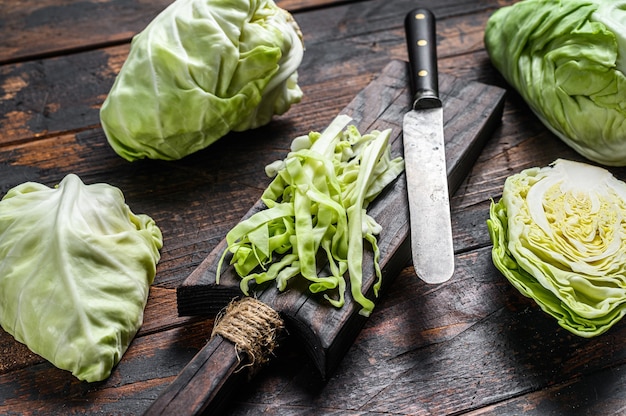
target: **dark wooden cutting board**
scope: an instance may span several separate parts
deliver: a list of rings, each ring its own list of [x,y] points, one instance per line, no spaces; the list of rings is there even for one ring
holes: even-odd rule
[[[286,322],[289,333],[300,339],[323,377],[331,373],[364,324],[365,318],[358,313],[360,308],[346,292],[346,305],[339,309],[332,307],[320,296],[307,292],[306,285],[294,278],[292,283],[285,292],[279,292],[273,284],[267,284],[255,291],[254,296],[278,311]],[[444,125],[450,193],[454,193],[469,172],[475,160],[501,119],[505,92],[500,88],[476,82],[470,82],[440,73],[440,89],[444,107]],[[392,155],[402,155],[402,119],[409,106],[408,77],[407,64],[402,61],[391,61],[380,75],[355,97],[341,113],[350,115],[361,133],[392,128]],[[381,256],[380,263],[383,274],[383,290],[410,260],[409,225],[405,178],[403,174],[369,206],[368,211],[383,227],[378,239]],[[239,286],[239,278],[232,267],[222,270],[219,286],[215,284],[217,264],[227,243],[223,240],[176,291],[179,315],[212,315],[218,313],[234,298],[242,296]],[[369,298],[373,298],[372,287],[376,279],[372,265],[372,251],[367,249],[364,256],[363,287]],[[260,201],[244,216],[244,219],[265,207]]]

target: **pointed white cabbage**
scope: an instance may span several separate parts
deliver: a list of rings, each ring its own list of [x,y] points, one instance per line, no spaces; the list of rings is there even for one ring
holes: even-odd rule
[[[10,190],[0,202],[0,323],[5,331],[59,368],[71,371],[77,378],[91,382],[105,379],[119,361],[141,325],[150,285],[154,279],[162,245],[162,234],[152,219],[145,214],[135,215],[129,209],[120,190],[107,184],[85,185],[76,175],[69,174],[55,189],[30,181]]]

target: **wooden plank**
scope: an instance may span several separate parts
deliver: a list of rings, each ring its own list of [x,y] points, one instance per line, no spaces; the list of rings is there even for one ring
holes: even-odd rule
[[[626,390],[626,379],[622,376],[626,371],[626,365],[619,365],[609,369],[603,369],[595,373],[586,374],[556,385],[513,398],[466,413],[467,416],[524,414],[526,416],[566,415],[584,415],[588,416],[603,415],[619,415],[626,414],[626,402],[623,397]]]
[[[170,4],[173,0],[161,0],[146,2],[137,0],[116,2],[91,0],[80,1],[27,0],[18,2],[12,1],[0,1],[0,25],[3,29],[3,36],[0,40],[0,65],[73,53],[112,45],[129,43],[133,36],[145,28],[150,22],[155,17]],[[336,3],[346,3],[330,0],[278,0],[276,5],[292,12],[330,6]]]
[[[70,0],[59,1],[47,0],[27,0],[18,2],[4,1],[1,6],[3,11],[0,17],[0,24],[3,28],[3,36],[0,42],[0,64],[24,61],[77,52],[113,44],[128,43],[133,36],[142,29],[173,0],[108,2],[89,0],[78,2]]]
[[[237,351],[231,342],[216,334],[185,367],[177,377],[148,409],[144,415],[149,416],[174,414],[197,415],[216,415],[222,410],[231,394],[238,384],[248,376],[244,366],[250,366],[250,360],[246,355]]]

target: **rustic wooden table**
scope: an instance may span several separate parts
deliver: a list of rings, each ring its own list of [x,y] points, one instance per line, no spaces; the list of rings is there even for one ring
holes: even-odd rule
[[[269,180],[262,174],[265,164],[284,156],[293,137],[311,130],[320,130],[394,59],[407,60],[402,22],[405,14],[416,5],[430,7],[438,18],[439,71],[468,80],[507,87],[490,63],[483,44],[483,30],[490,13],[514,0],[372,0],[366,1],[284,0],[277,3],[292,12],[302,29],[307,52],[299,71],[304,101],[257,132],[229,135],[210,147],[178,162],[125,162],[109,148],[99,124],[98,110],[128,53],[130,39],[171,1],[143,1],[0,0],[2,37],[0,47],[0,195],[24,181],[36,181],[52,186],[68,173],[77,173],[86,183],[107,182],[122,189],[133,211],[151,215],[164,232],[164,248],[146,309],[144,325],[108,381],[85,384],[33,354],[0,329],[0,414],[142,414],[207,341],[213,324],[213,317],[179,317],[176,305],[176,289],[257,200]],[[452,200],[457,269],[453,278],[443,285],[429,286],[417,280],[409,263],[394,280],[334,373],[323,381],[296,339],[285,338],[274,360],[251,381],[240,385],[225,413],[235,415],[346,414],[361,415],[593,415],[626,414],[626,322],[595,339],[581,339],[565,331],[507,283],[490,262],[491,247],[485,223],[491,198],[499,199],[505,177],[530,166],[545,166],[557,158],[582,159],[543,127],[514,92],[509,91],[501,123]],[[626,169],[610,169],[619,178],[626,179]]]

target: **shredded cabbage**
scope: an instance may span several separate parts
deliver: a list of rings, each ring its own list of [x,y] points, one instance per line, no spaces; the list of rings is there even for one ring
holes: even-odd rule
[[[493,245],[492,256],[494,264],[521,293],[535,300],[544,311],[556,318],[562,327],[582,337],[591,337],[604,333],[626,314],[626,184],[612,176],[607,170],[586,164],[559,159],[549,167],[528,169],[506,179],[501,200],[491,204],[488,226]]]
[[[217,283],[224,258],[228,252],[233,254],[231,262],[241,278],[241,291],[247,295],[252,281],[258,284],[274,280],[279,290],[285,290],[289,279],[300,274],[310,282],[309,289],[314,293],[323,292],[326,299],[336,307],[342,307],[345,301],[346,282],[343,275],[348,271],[352,297],[362,308],[359,313],[368,317],[375,304],[362,293],[363,240],[368,241],[374,252],[374,266],[377,279],[373,289],[376,296],[381,285],[381,274],[376,236],[382,228],[366,211],[367,205],[405,169],[402,157],[392,158],[389,143],[391,129],[361,135],[348,116],[340,115],[321,133],[316,132],[294,139],[291,151],[285,159],[270,164],[265,171],[274,178],[261,197],[267,207],[234,227],[226,236],[228,246],[218,267]],[[321,272],[317,257],[319,251],[327,264]],[[336,293],[333,298],[328,291]]]

